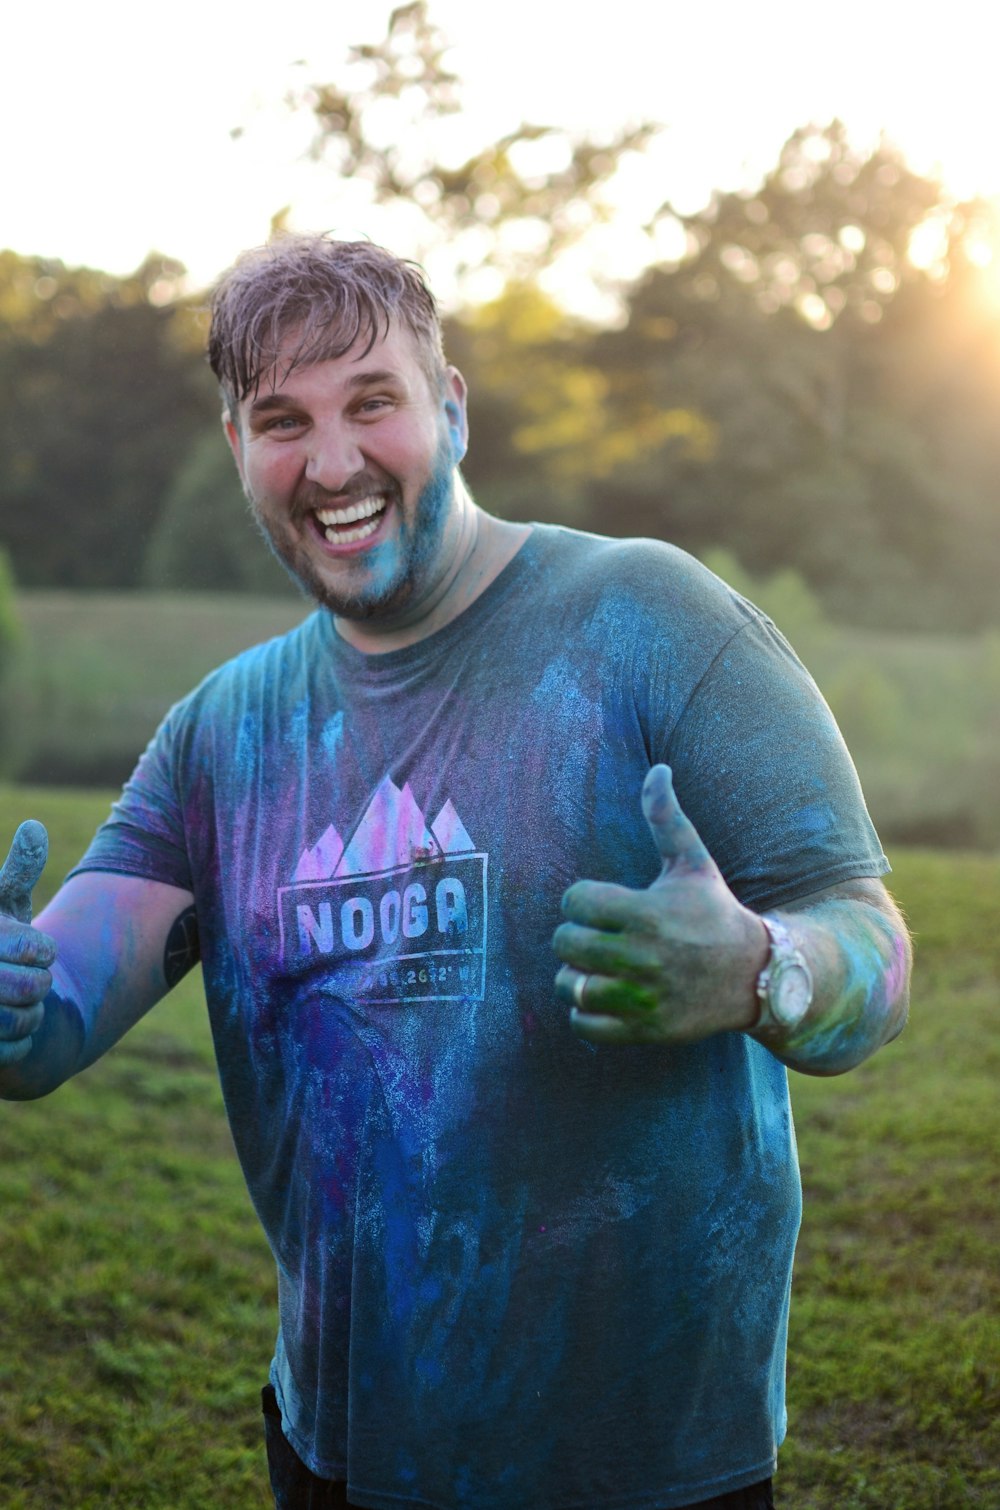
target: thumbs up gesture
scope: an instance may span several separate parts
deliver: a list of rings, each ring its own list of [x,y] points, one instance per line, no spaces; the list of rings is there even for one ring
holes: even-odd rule
[[[552,945],[563,966],[556,978],[557,994],[572,1005],[571,1024],[580,1035],[597,1043],[687,1043],[718,1032],[751,1027],[757,1018],[756,981],[769,955],[768,935],[759,918],[735,899],[695,828],[679,807],[668,766],[656,765],[650,771],[642,789],[642,809],[663,862],[660,875],[645,891],[614,884],[583,880],[570,887],[563,899],[564,922],[556,931]]]
[[[31,1036],[41,1025],[44,1013],[43,1002],[52,985],[50,969],[56,954],[55,941],[31,926],[31,894],[45,866],[48,849],[46,829],[33,819],[21,824],[14,836],[9,854],[0,872],[0,1066],[12,1064],[25,1057],[31,1049]]]

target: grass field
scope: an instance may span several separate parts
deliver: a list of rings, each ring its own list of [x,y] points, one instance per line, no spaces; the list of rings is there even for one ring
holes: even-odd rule
[[[290,629],[306,615],[308,605],[292,596],[272,599],[230,594],[77,593],[53,590],[20,593],[16,604],[24,636],[10,692],[15,730],[12,754],[13,770],[49,782],[71,785],[123,782],[169,706],[190,691],[211,670],[244,649]]]
[[[274,1283],[270,1259],[245,1194],[224,1121],[198,985],[190,979],[93,1070],[42,1103],[0,1105],[0,1315],[0,1506],[124,1510],[222,1510],[268,1504],[256,1402],[274,1341]],[[777,1479],[781,1510],[995,1510],[1000,1503],[1000,1171],[1000,1008],[1000,861],[986,856],[914,851],[897,853],[893,884],[918,937],[918,974],[910,1027],[898,1042],[848,1077],[825,1081],[792,1076],[805,1194],[805,1216],[794,1292],[789,1367],[790,1431]],[[38,816],[51,827],[52,857],[39,900],[73,862],[110,800],[108,795],[0,789],[0,843],[23,816]]]

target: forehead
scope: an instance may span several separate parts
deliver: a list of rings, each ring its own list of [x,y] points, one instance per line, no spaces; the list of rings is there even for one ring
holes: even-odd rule
[[[340,351],[336,328],[330,328],[328,341],[312,341],[305,350],[302,332],[294,329],[283,339],[276,359],[262,370],[256,391],[252,390],[239,407],[250,409],[259,399],[318,387],[351,390],[363,383],[391,378],[410,386],[421,383],[429,389],[415,336],[406,326],[392,320],[387,330],[372,341],[368,333],[361,333],[345,351]]]

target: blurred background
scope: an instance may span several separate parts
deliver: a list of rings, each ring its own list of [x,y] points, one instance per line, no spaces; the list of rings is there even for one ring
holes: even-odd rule
[[[242,249],[285,227],[367,235],[423,262],[447,313],[446,348],[471,385],[472,442],[465,474],[478,501],[499,515],[668,539],[694,552],[772,615],[810,666],[843,726],[885,841],[994,850],[1000,843],[1000,166],[994,150],[990,56],[972,6],[957,3],[933,30],[904,5],[704,9],[618,0],[612,18],[519,0],[492,9],[436,0],[405,5],[196,7],[184,0],[144,20],[141,37],[126,6],[101,3],[46,29],[20,11],[10,20],[0,64],[4,193],[0,198],[0,708],[0,775],[14,782],[107,786],[123,780],[166,707],[222,658],[295,622],[307,609],[256,537],[219,431],[217,394],[203,359],[205,288]]]

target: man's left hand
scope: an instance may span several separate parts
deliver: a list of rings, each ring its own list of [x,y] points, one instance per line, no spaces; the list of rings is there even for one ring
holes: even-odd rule
[[[562,898],[565,921],[556,931],[552,945],[563,966],[556,978],[557,995],[572,1005],[571,1024],[579,1035],[597,1043],[688,1043],[722,1031],[750,1028],[758,1017],[755,983],[769,956],[769,938],[759,917],[736,900],[694,827],[678,805],[669,768],[659,764],[650,770],[642,790],[642,808],[663,862],[660,875],[645,891],[589,880],[574,883]]]

